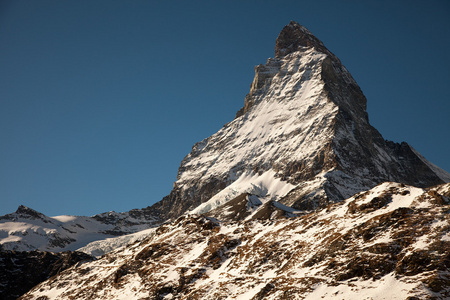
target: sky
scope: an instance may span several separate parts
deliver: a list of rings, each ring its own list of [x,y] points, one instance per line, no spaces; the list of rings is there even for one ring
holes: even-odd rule
[[[397,142],[406,141],[430,161],[450,172],[450,117],[450,62],[448,55],[450,44],[450,2],[445,0],[412,1],[209,1],[39,0],[1,0],[0,5],[0,215],[13,212],[22,204],[48,215],[91,215],[113,210],[118,212],[150,206],[170,193],[181,161],[195,143],[213,134],[233,118],[242,105],[254,76],[254,67],[274,56],[275,39],[283,26],[294,20],[305,26],[336,55],[351,73],[367,97],[370,123],[387,139]]]

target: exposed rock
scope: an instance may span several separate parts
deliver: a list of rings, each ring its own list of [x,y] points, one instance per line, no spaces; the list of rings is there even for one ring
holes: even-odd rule
[[[396,183],[385,183],[373,189],[309,214],[288,219],[223,222],[197,215],[185,216],[159,227],[151,236],[120,251],[109,253],[100,259],[65,271],[35,287],[20,299],[42,299],[47,296],[53,299],[114,299],[119,297],[129,299],[266,299],[329,299],[334,297],[358,299],[448,299],[450,295],[450,202],[448,198],[450,183],[425,190]],[[249,195],[242,195],[239,199],[244,199]]]
[[[214,208],[245,193],[255,194],[259,197],[267,197],[270,191],[270,199],[301,210],[313,210],[344,199],[354,194],[371,188],[382,182],[389,181],[400,182],[420,187],[427,187],[450,181],[450,175],[427,161],[406,143],[398,144],[384,140],[380,133],[370,125],[366,108],[367,100],[356,82],[338,59],[320,41],[301,25],[292,22],[284,27],[277,39],[275,49],[275,58],[270,58],[265,65],[258,65],[255,69],[255,77],[242,109],[238,111],[235,119],[213,135],[194,145],[191,152],[181,162],[174,188],[169,195],[151,207],[163,219],[175,218],[188,211],[205,213],[204,207]],[[275,194],[270,188],[278,178],[292,188],[284,193]],[[210,202],[199,211],[198,206]]]
[[[81,252],[65,252],[57,253],[34,251],[29,252],[23,251],[0,251],[0,299],[8,300],[16,299],[36,285],[45,280],[57,274],[82,261],[92,261],[93,257]]]
[[[300,51],[305,48],[314,48],[318,51],[326,54],[329,56],[335,57],[324,45],[321,41],[317,38],[307,29],[296,22],[292,21],[283,28],[276,40],[275,51],[275,57],[280,58],[294,52]]]

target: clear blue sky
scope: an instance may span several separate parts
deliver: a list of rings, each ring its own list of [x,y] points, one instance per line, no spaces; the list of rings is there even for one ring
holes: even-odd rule
[[[90,215],[112,210],[123,211],[149,206],[169,193],[180,163],[194,143],[208,137],[234,118],[235,112],[241,107],[254,75],[254,66],[273,56],[275,40],[279,32],[291,19],[307,27],[335,53],[350,71],[367,97],[370,121],[386,138],[397,142],[406,141],[432,162],[450,172],[450,125],[450,1],[147,1],[101,0],[91,1],[1,0],[0,7],[0,215],[15,211],[18,205],[23,204],[49,215],[71,214]]]

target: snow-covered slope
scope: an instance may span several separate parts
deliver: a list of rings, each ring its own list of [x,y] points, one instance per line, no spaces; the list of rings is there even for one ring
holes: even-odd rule
[[[366,98],[350,74],[337,58],[315,37],[305,28],[292,21],[281,32],[276,43],[276,57],[268,59],[267,64],[255,67],[255,77],[243,108],[237,114],[236,118],[216,133],[193,146],[192,151],[182,160],[172,192],[160,202],[151,207],[164,219],[177,217],[189,210],[193,212],[206,212],[243,193],[249,193],[279,201],[283,204],[305,210],[309,210],[344,199],[358,192],[369,189],[384,181],[395,181],[422,187],[443,183],[450,178],[449,174],[430,164],[406,143],[398,144],[386,141],[369,123],[366,108]]]
[[[448,299],[450,295],[450,200],[450,183],[427,189],[423,189],[396,183],[384,183],[368,191],[360,193],[344,201],[296,218],[259,221],[255,220],[223,223],[214,219],[196,215],[184,216],[173,222],[161,226],[146,239],[105,255],[99,260],[75,266],[38,285],[21,299],[88,299],[293,299]]]
[[[294,185],[275,177],[275,173],[271,170],[261,174],[256,174],[252,172],[241,175],[238,179],[207,201],[190,211],[191,214],[201,214],[206,213],[213,209],[220,207],[223,204],[244,193],[256,195],[260,198],[263,198],[267,200],[273,200],[278,199],[284,196],[295,187]]]
[[[116,237],[109,238],[96,240],[76,250],[97,257],[99,257],[114,250],[124,247],[129,244],[142,240],[153,233],[158,227],[142,230],[137,232]]]
[[[0,217],[0,246],[2,250],[28,251],[33,250],[51,251],[56,252],[70,250],[75,250],[86,245],[91,242],[126,234],[136,232],[156,226],[158,223],[156,218],[152,218],[144,217],[139,214],[135,214],[131,211],[126,213],[109,212],[91,217],[75,216],[64,216],[48,217],[34,210],[21,205],[16,212]]]

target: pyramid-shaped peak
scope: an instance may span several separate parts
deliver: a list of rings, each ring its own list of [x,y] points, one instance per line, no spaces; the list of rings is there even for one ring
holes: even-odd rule
[[[15,213],[22,216],[28,216],[34,218],[45,218],[45,216],[41,213],[35,210],[23,205],[20,205],[17,209]]]
[[[284,26],[287,27],[288,29],[295,30],[299,30],[306,34],[313,35],[308,29],[295,21],[291,20],[288,25]]]
[[[21,213],[36,212],[36,211],[28,207],[23,205],[19,205],[19,206],[16,211],[16,213]]]
[[[329,55],[334,56],[324,45],[320,40],[316,37],[305,27],[294,21],[290,21],[290,23],[283,28],[276,40],[275,53],[275,58],[280,58],[297,51],[302,47],[313,47],[317,50],[324,53]]]
[[[276,59],[269,59],[265,65],[258,65],[255,69],[255,76],[242,108],[238,112],[235,119],[223,127],[216,133],[193,146],[191,153],[186,156],[181,163],[174,187],[170,194],[150,208],[163,219],[178,217],[187,211],[202,214],[214,209],[228,201],[245,207],[245,195],[252,194],[267,202],[272,200],[299,210],[312,210],[350,197],[356,193],[370,189],[382,182],[393,181],[421,187],[431,186],[444,182],[437,174],[445,171],[430,169],[425,159],[418,157],[407,143],[399,144],[385,141],[379,132],[369,124],[365,96],[349,72],[331,52],[306,28],[292,21],[281,30],[276,42]]]

